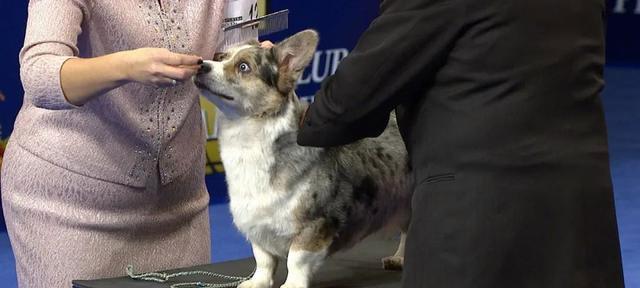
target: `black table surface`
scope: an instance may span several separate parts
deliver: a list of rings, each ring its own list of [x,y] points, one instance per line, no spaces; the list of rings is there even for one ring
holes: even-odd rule
[[[400,287],[401,272],[383,270],[380,259],[394,253],[398,243],[396,239],[385,239],[378,237],[371,237],[348,251],[335,254],[327,260],[314,277],[311,287],[324,288],[343,288],[360,287],[393,288]],[[231,281],[208,278],[204,276],[186,276],[163,283],[151,282],[131,279],[127,277],[91,280],[73,280],[73,288],[154,288],[169,287],[173,284],[188,282],[227,283]],[[172,273],[182,271],[191,271],[195,270],[208,271],[227,275],[240,276],[248,275],[253,271],[255,263],[252,257],[240,260],[162,271]],[[286,260],[281,260],[276,273],[273,287],[279,287],[286,278]],[[134,271],[137,273],[146,271]]]

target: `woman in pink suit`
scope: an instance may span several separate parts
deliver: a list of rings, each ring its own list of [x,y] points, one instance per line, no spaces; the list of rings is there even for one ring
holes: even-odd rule
[[[19,286],[24,287],[70,287],[71,280],[122,275],[127,264],[146,271],[206,263],[210,262],[210,236],[208,214],[209,199],[204,182],[204,142],[198,91],[188,80],[197,70],[203,58],[213,58],[223,17],[224,0],[189,0],[175,1],[153,0],[100,1],[78,0],[32,0],[29,4],[29,14],[24,46],[20,54],[21,76],[25,92],[23,104],[5,154],[2,170],[2,204],[15,257]]]

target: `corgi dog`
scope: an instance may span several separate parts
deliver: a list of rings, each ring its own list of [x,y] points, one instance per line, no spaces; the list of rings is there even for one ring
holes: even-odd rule
[[[294,90],[296,81],[314,56],[319,38],[314,30],[304,30],[269,48],[261,47],[257,41],[248,42],[217,55],[214,61],[205,61],[197,75],[193,79],[203,96],[215,104],[221,113],[219,120],[219,141],[221,157],[226,173],[231,211],[235,225],[250,241],[256,263],[256,270],[252,278],[237,287],[244,288],[265,288],[273,286],[273,276],[279,260],[285,260],[288,272],[283,288],[298,288],[309,287],[314,273],[328,256],[337,251],[351,247],[372,233],[391,227],[402,231],[401,242],[395,255],[383,259],[383,266],[388,269],[400,269],[403,263],[404,237],[410,218],[412,184],[406,149],[393,114],[385,131],[378,138],[367,138],[348,145],[326,148],[299,146],[296,141],[299,121],[307,104],[299,100]]]

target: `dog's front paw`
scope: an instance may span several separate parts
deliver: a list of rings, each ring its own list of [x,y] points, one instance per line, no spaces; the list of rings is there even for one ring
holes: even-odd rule
[[[404,259],[404,257],[398,256],[390,256],[382,259],[383,269],[386,270],[390,270],[399,271],[403,269]]]
[[[255,279],[251,279],[244,282],[237,286],[237,288],[271,288],[271,283],[268,282],[270,281],[258,281]]]

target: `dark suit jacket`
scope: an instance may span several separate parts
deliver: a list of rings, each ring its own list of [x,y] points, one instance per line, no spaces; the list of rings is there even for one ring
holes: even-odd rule
[[[406,260],[405,287],[622,287],[622,278],[619,245],[609,170],[607,141],[600,94],[603,88],[604,40],[604,2],[600,0],[387,0],[382,3],[380,16],[372,22],[350,55],[344,59],[334,75],[326,80],[309,109],[298,137],[298,144],[313,146],[334,146],[381,134],[391,111],[397,109],[400,127],[409,152],[416,179],[416,191]]]

